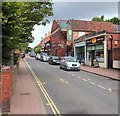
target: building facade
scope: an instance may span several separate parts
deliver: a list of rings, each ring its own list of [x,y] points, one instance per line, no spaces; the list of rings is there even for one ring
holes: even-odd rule
[[[93,66],[96,64],[93,64],[97,61],[99,65],[99,67],[106,68],[120,68],[120,33],[116,32],[101,31],[99,32],[95,32],[87,34],[74,41],[75,43],[75,50],[77,45],[82,43],[81,40],[85,42],[86,44],[84,46],[84,53],[83,53],[85,57],[84,60],[85,58],[85,64],[89,66]],[[75,56],[77,55],[76,50],[75,52]],[[112,35],[112,39],[111,41],[111,37]]]
[[[54,20],[53,23],[51,31],[51,37],[50,41],[51,45],[51,49],[50,53],[51,55],[62,56],[70,56],[72,55],[72,51],[74,51],[74,40],[78,39],[81,36],[80,33],[84,33],[84,35],[87,34],[94,32],[98,32],[106,30],[109,32],[114,32],[116,31],[112,23],[106,22],[91,21],[75,20],[72,19],[68,20]],[[77,47],[76,46],[77,51],[78,51],[82,52],[78,54],[78,56],[81,60],[81,56],[83,58],[85,53],[84,52],[84,47],[81,46],[81,48]],[[76,54],[74,53],[73,53],[74,55]]]

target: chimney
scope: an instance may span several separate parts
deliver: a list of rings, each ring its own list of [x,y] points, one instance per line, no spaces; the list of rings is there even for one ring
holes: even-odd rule
[[[45,33],[45,39],[47,37],[47,33]]]
[[[48,36],[50,36],[50,31],[48,31]]]

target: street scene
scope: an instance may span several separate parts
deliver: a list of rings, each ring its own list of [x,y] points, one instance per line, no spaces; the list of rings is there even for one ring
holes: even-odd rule
[[[47,103],[46,99],[45,99],[43,94],[42,98],[43,96],[44,105],[46,102],[46,108],[47,112],[52,113],[51,109],[49,105],[54,103],[53,108],[56,113],[67,114],[113,114],[117,114],[118,110],[118,82],[101,76],[82,71],[78,72],[79,71],[70,71],[66,72],[66,71],[60,69],[58,65],[53,65],[55,66],[50,65],[46,62],[42,62],[28,57],[27,59],[26,57],[26,62],[28,63],[32,70],[34,72],[41,84],[50,96],[53,101],[52,103]],[[40,90],[39,86],[38,87]]]
[[[103,115],[119,116],[120,112],[119,105],[120,89],[119,85],[120,79],[120,20],[118,17],[119,12],[118,11],[120,2],[56,2],[52,1],[42,2],[38,1],[30,2],[21,2],[2,2],[2,41],[1,47],[2,59],[0,63],[1,65],[1,102],[1,116],[24,115],[53,115],[57,116],[68,115],[83,115],[87,116],[98,115],[98,114]],[[109,12],[111,7],[111,13]]]

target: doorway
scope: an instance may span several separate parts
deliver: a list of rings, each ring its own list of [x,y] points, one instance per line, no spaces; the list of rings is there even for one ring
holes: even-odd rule
[[[95,50],[92,50],[91,52],[91,56],[92,66],[94,66],[95,53]]]

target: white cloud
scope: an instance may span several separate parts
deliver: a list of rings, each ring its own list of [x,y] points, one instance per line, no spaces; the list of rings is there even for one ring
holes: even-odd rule
[[[44,38],[45,37],[45,33],[48,33],[48,31],[51,31],[52,23],[52,21],[50,24],[46,24],[46,26],[40,25],[35,25],[34,27],[34,31],[32,31],[32,35],[35,39],[34,42],[29,44],[30,45],[28,46],[33,48],[40,43],[41,39],[42,36]]]

